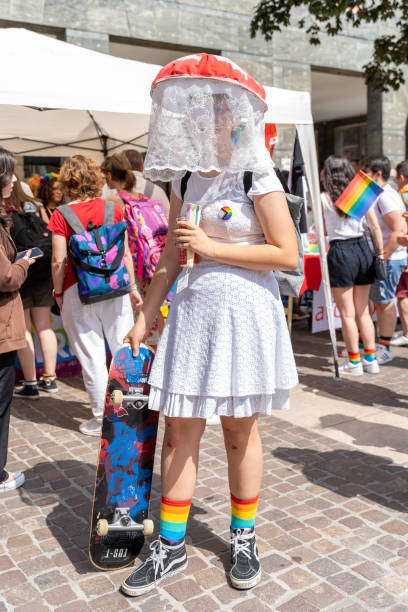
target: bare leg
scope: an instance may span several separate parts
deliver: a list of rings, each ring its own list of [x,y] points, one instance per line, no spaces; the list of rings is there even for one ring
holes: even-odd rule
[[[359,333],[356,321],[356,317],[353,294],[355,292],[353,287],[342,287],[338,288],[332,288],[333,297],[340,312],[342,323],[342,334],[348,353],[359,353],[358,338]]]
[[[163,441],[161,460],[161,470],[162,496],[175,501],[182,501],[191,499],[194,493],[198,466],[199,450],[200,441],[205,428],[206,420],[197,418],[165,417],[165,433]]]
[[[258,429],[258,415],[256,414],[251,417],[245,418],[221,417],[221,421],[223,429],[224,439],[228,462],[228,473],[230,490],[233,495],[239,499],[247,500],[255,498],[259,493],[261,484],[263,463],[262,450],[262,444]]]
[[[34,327],[39,339],[43,355],[44,365],[44,373],[49,374],[55,374],[57,355],[57,341],[55,333],[51,327],[50,314],[50,307],[36,307],[31,309],[31,315]]]
[[[31,324],[30,309],[25,309],[24,312],[26,329],[25,336],[27,343],[25,348],[18,350],[17,354],[20,361],[24,377],[25,380],[30,381],[36,380],[35,357],[35,353],[34,344],[31,332]]]
[[[402,326],[404,336],[408,337],[408,298],[403,298],[398,300],[398,305],[400,318]]]
[[[378,320],[379,336],[392,337],[395,330],[397,320],[396,309],[393,301],[385,304],[376,303],[377,316]]]
[[[374,324],[371,317],[369,309],[369,297],[370,285],[366,285],[362,286],[355,286],[353,295],[354,299],[355,314],[358,327],[364,344],[364,348],[369,349],[375,349],[375,331]]]

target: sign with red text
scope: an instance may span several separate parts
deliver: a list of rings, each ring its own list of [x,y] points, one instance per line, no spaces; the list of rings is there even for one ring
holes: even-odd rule
[[[327,316],[327,310],[324,297],[323,284],[321,284],[320,289],[313,292],[312,324],[312,333],[315,333],[328,330],[329,328]],[[332,306],[335,329],[341,328],[342,324],[341,321],[340,312],[332,296]],[[377,319],[375,304],[370,301],[369,305],[373,320],[376,321]],[[397,311],[398,316],[397,300],[394,299]]]
[[[323,284],[321,284],[320,289],[313,292],[312,324],[312,333],[324,331],[329,329],[326,304],[324,297]],[[332,297],[332,304],[333,316],[336,329],[341,327],[341,320],[340,313]]]

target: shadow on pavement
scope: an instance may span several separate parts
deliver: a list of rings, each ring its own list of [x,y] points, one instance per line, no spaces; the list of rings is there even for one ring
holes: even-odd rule
[[[365,378],[360,382],[352,377],[342,378],[336,381],[334,378],[316,374],[303,374],[299,373],[299,381],[311,389],[305,389],[305,392],[314,392],[317,388],[321,394],[329,398],[335,397],[346,402],[357,402],[367,406],[388,406],[392,408],[399,408],[408,409],[408,395],[402,395],[382,385],[373,384],[369,382]]]
[[[320,417],[321,427],[339,430],[353,437],[353,444],[357,446],[372,446],[382,448],[390,448],[405,454],[408,452],[408,420],[407,423],[407,428],[398,427],[391,425],[364,420],[363,421],[340,414],[332,414]]]
[[[389,508],[402,512],[408,512],[408,498],[407,494],[408,482],[408,469],[394,464],[390,459],[357,451],[351,451],[346,449],[322,452],[307,448],[296,448],[278,447],[272,454],[283,461],[303,466],[302,471],[310,482],[333,491],[338,494],[348,498],[360,496]]]
[[[91,564],[88,558],[89,525],[95,474],[95,465],[75,460],[61,460],[39,463],[25,471],[25,485],[17,490],[23,502],[30,506],[41,507],[46,515],[46,523],[51,533],[49,537],[54,537],[56,541],[54,560],[56,566],[63,566],[70,562],[78,574],[83,574],[100,571]],[[188,533],[194,545],[209,551],[218,557],[222,566],[227,567],[229,550],[227,543],[216,535],[207,525],[196,518],[206,512],[192,503],[188,525]],[[149,552],[148,544],[158,536],[161,497],[159,479],[156,475],[153,481],[150,515],[155,521],[155,535],[148,539],[141,555],[143,559]]]
[[[34,423],[39,424],[47,424],[66,429],[77,431],[80,424],[86,419],[91,418],[91,411],[88,405],[73,399],[68,400],[60,399],[51,395],[41,395],[40,399],[33,401],[27,401],[26,399],[14,398],[12,408],[14,417]]]

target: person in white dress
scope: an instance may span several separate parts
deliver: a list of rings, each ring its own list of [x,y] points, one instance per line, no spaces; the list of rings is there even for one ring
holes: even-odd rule
[[[145,168],[148,178],[173,179],[170,203],[169,237],[137,321],[123,341],[131,343],[135,355],[166,295],[180,274],[168,319],[157,350],[150,377],[149,409],[162,411],[165,416],[165,432],[161,457],[162,502],[159,540],[151,544],[152,554],[122,583],[122,591],[131,596],[145,594],[166,577],[184,569],[187,564],[184,539],[189,509],[195,486],[200,442],[208,417],[220,415],[228,462],[228,475],[231,494],[231,585],[239,589],[252,588],[260,581],[261,571],[255,540],[254,525],[262,474],[262,446],[258,428],[258,417],[289,406],[289,391],[298,381],[291,344],[276,280],[273,271],[295,269],[299,260],[294,229],[284,194],[264,144],[262,135],[265,104],[262,98],[239,83],[240,71],[235,82],[224,82],[207,77],[166,78],[161,72],[152,89],[153,109]],[[191,271],[180,269],[177,250],[186,248],[197,254],[200,259]],[[202,211],[200,226],[195,227],[184,220],[187,202],[201,203]],[[212,68],[229,60],[203,54],[192,58],[212,63]],[[244,169],[252,172],[252,185],[246,195],[244,187]],[[186,170],[192,171],[190,178],[182,184]]]

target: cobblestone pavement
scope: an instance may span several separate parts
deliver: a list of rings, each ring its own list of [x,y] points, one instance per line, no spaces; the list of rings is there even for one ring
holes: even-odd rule
[[[96,571],[87,560],[88,523],[98,441],[79,434],[78,425],[90,415],[80,379],[61,381],[61,392],[56,396],[46,396],[35,402],[14,400],[10,439],[8,468],[25,470],[26,486],[0,497],[0,610],[26,611],[59,610],[66,612],[93,610],[193,611],[233,610],[238,612],[272,610],[291,612],[383,610],[394,612],[408,611],[408,553],[407,534],[408,460],[406,372],[408,348],[395,349],[396,359],[379,374],[335,383],[329,368],[330,349],[327,338],[311,336],[300,328],[294,335],[301,382],[293,394],[293,410],[261,421],[265,468],[257,525],[257,536],[262,559],[263,581],[251,592],[238,592],[227,585],[229,505],[225,455],[219,426],[208,427],[202,442],[199,476],[189,522],[189,569],[165,582],[154,593],[138,599],[129,599],[118,592],[118,586],[130,570],[107,573]],[[150,513],[158,526],[160,498],[157,460]]]

